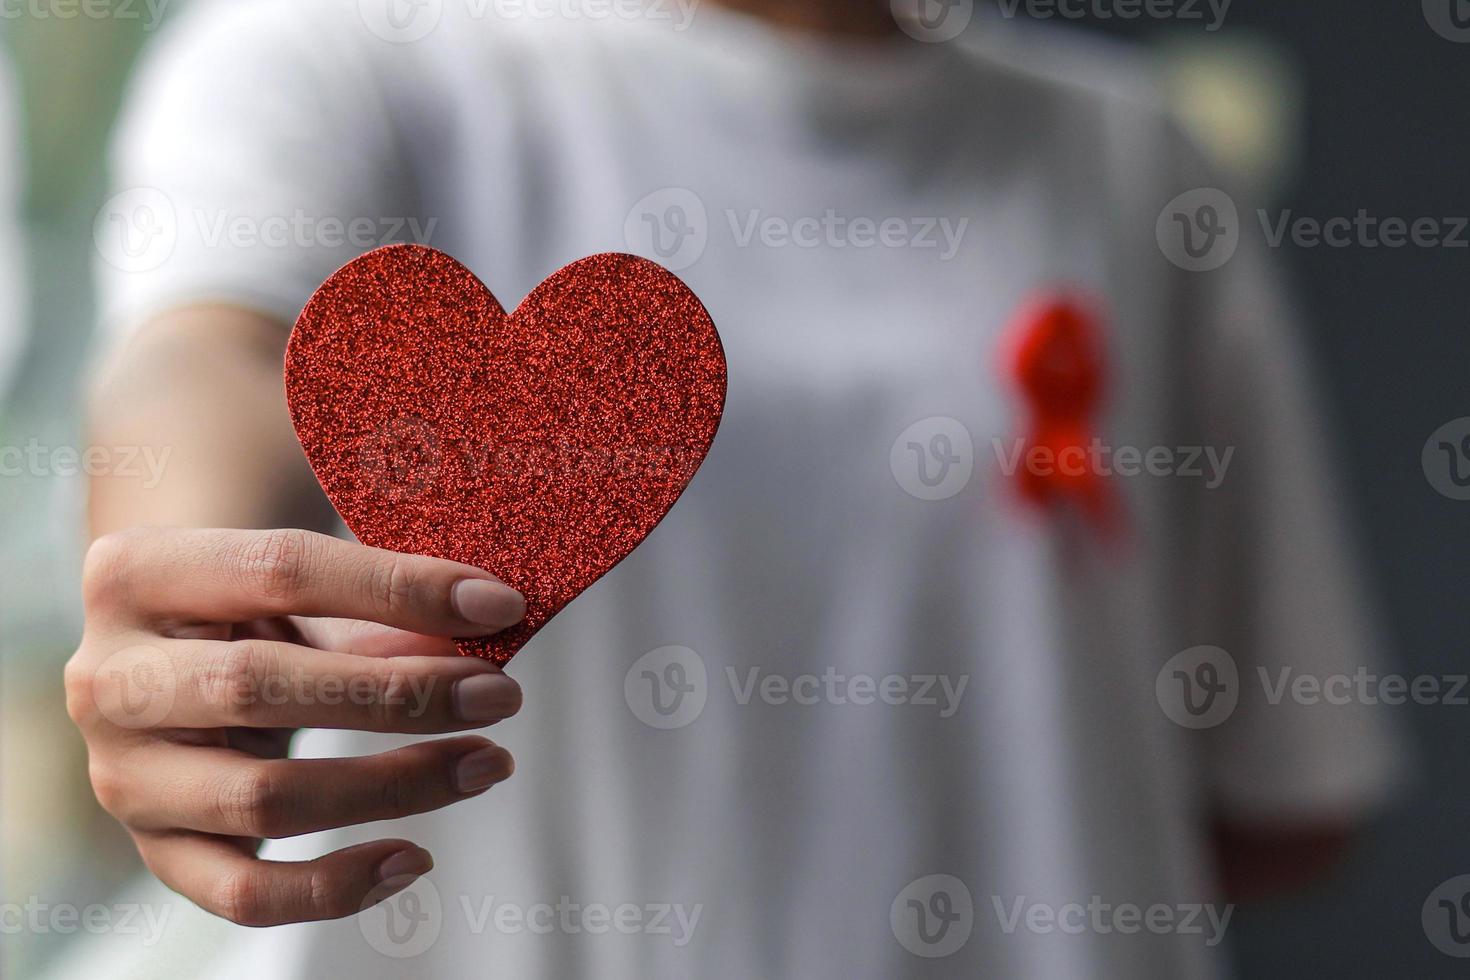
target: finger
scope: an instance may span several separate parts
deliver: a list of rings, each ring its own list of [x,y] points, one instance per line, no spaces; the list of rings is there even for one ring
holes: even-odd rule
[[[119,803],[113,814],[134,830],[159,831],[182,829],[249,838],[281,838],[432,811],[478,795],[511,775],[514,765],[509,752],[486,739],[472,736],[420,743],[371,756],[334,759],[259,760],[227,749],[204,749],[180,744],[150,745],[146,765],[130,765],[128,791],[112,796]]]
[[[86,574],[89,607],[111,606],[115,615],[126,609],[150,619],[240,622],[261,617],[291,615],[361,619],[438,636],[483,636],[512,626],[524,616],[524,597],[481,568],[441,559],[396,553],[301,530],[251,531],[153,528],[127,531],[99,538],[88,553]]]
[[[303,644],[319,649],[379,658],[417,656],[459,656],[458,648],[450,637],[430,636],[366,621],[335,618],[290,617]]]
[[[148,869],[168,886],[211,913],[241,925],[261,927],[350,916],[401,891],[434,866],[430,853],[405,840],[384,840],[348,847],[306,862],[263,861],[244,851],[237,840],[186,832],[133,835]]]
[[[523,699],[518,682],[486,662],[473,657],[363,657],[266,640],[215,641],[171,640],[155,645],[151,689],[136,685],[112,699],[150,693],[169,700],[165,710],[138,713],[157,720],[150,727],[205,728],[238,726],[252,728],[321,728],[421,734],[463,731],[501,721],[519,711]],[[99,679],[98,685],[114,683],[119,671]]]

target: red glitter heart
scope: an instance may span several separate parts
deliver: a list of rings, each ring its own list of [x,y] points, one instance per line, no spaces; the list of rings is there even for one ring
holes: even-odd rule
[[[365,254],[334,273],[309,300],[291,334],[285,367],[288,404],[298,436],[326,495],[361,542],[372,546],[451,559],[485,568],[526,595],[525,621],[491,638],[458,640],[459,651],[504,665],[556,613],[631,552],[670,510],[707,454],[722,416],[727,368],[718,332],[700,301],[677,277],[649,260],[622,254],[599,254],[571,264],[545,280],[509,315],[472,272],[442,252],[418,245],[394,245]]]

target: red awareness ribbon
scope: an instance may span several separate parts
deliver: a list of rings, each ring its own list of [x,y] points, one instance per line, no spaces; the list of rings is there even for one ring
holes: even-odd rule
[[[1016,483],[1022,499],[1042,508],[1061,504],[1073,507],[1104,539],[1115,539],[1123,529],[1123,508],[1115,487],[1099,469],[1092,450],[1096,430],[1095,423],[1106,391],[1107,368],[1100,321],[1085,301],[1072,296],[1050,295],[1026,305],[1008,330],[1005,369],[1023,397],[1027,419]]]

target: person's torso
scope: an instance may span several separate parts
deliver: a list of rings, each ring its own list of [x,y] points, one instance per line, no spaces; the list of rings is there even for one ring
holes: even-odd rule
[[[491,43],[491,23],[444,24],[389,77],[390,99],[433,244],[469,265],[509,307],[562,264],[598,251],[638,251],[673,268],[699,294],[722,332],[730,383],[725,417],[710,455],[679,504],[638,550],[552,622],[508,668],[527,691],[523,714],[489,732],[517,755],[517,775],[481,799],[403,822],[329,835],[332,844],[402,833],[437,854],[435,873],[360,921],[292,927],[307,953],[299,975],[419,973],[440,976],[737,977],[1208,976],[1206,937],[1029,927],[1031,906],[1205,902],[1188,767],[1154,698],[1154,672],[1168,656],[1145,627],[1170,614],[1147,540],[1107,550],[1087,522],[1029,508],[1003,467],[1025,425],[1024,399],[1000,368],[1002,335],[1031,297],[1082,289],[1104,310],[1109,398],[1097,434],[1117,445],[1163,442],[1165,327],[1146,171],[1132,172],[1092,98],[994,67],[951,46],[915,46],[858,68],[831,50],[809,52],[703,10],[686,36],[660,24],[519,25]],[[304,753],[362,752],[391,740],[311,732]],[[1139,480],[1116,487],[1136,514],[1162,506]],[[323,851],[320,837],[271,846],[274,857]]]

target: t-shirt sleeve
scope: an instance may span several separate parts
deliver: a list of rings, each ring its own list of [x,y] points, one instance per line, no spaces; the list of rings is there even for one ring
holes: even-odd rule
[[[94,225],[101,320],[105,338],[116,339],[158,312],[190,303],[221,302],[257,309],[291,324],[315,286],[351,257],[397,238],[412,213],[413,190],[392,126],[377,58],[386,42],[374,42],[344,3],[265,0],[249,3],[205,2],[181,15],[145,54],[125,100],[110,153],[111,196]]]
[[[1400,722],[1406,708],[1381,701],[1388,665],[1382,635],[1349,526],[1346,486],[1336,456],[1337,436],[1327,424],[1280,281],[1283,256],[1268,252],[1247,195],[1238,192],[1239,249],[1221,269],[1179,274],[1180,330],[1189,338],[1182,411],[1203,445],[1234,453],[1226,476],[1216,489],[1200,489],[1191,502],[1183,568],[1188,631],[1195,643],[1221,646],[1236,663],[1240,703],[1225,722],[1202,733],[1207,791],[1224,813],[1252,820],[1355,817],[1385,801],[1404,778],[1407,760]],[[1220,183],[1198,168],[1182,188],[1219,187]]]

